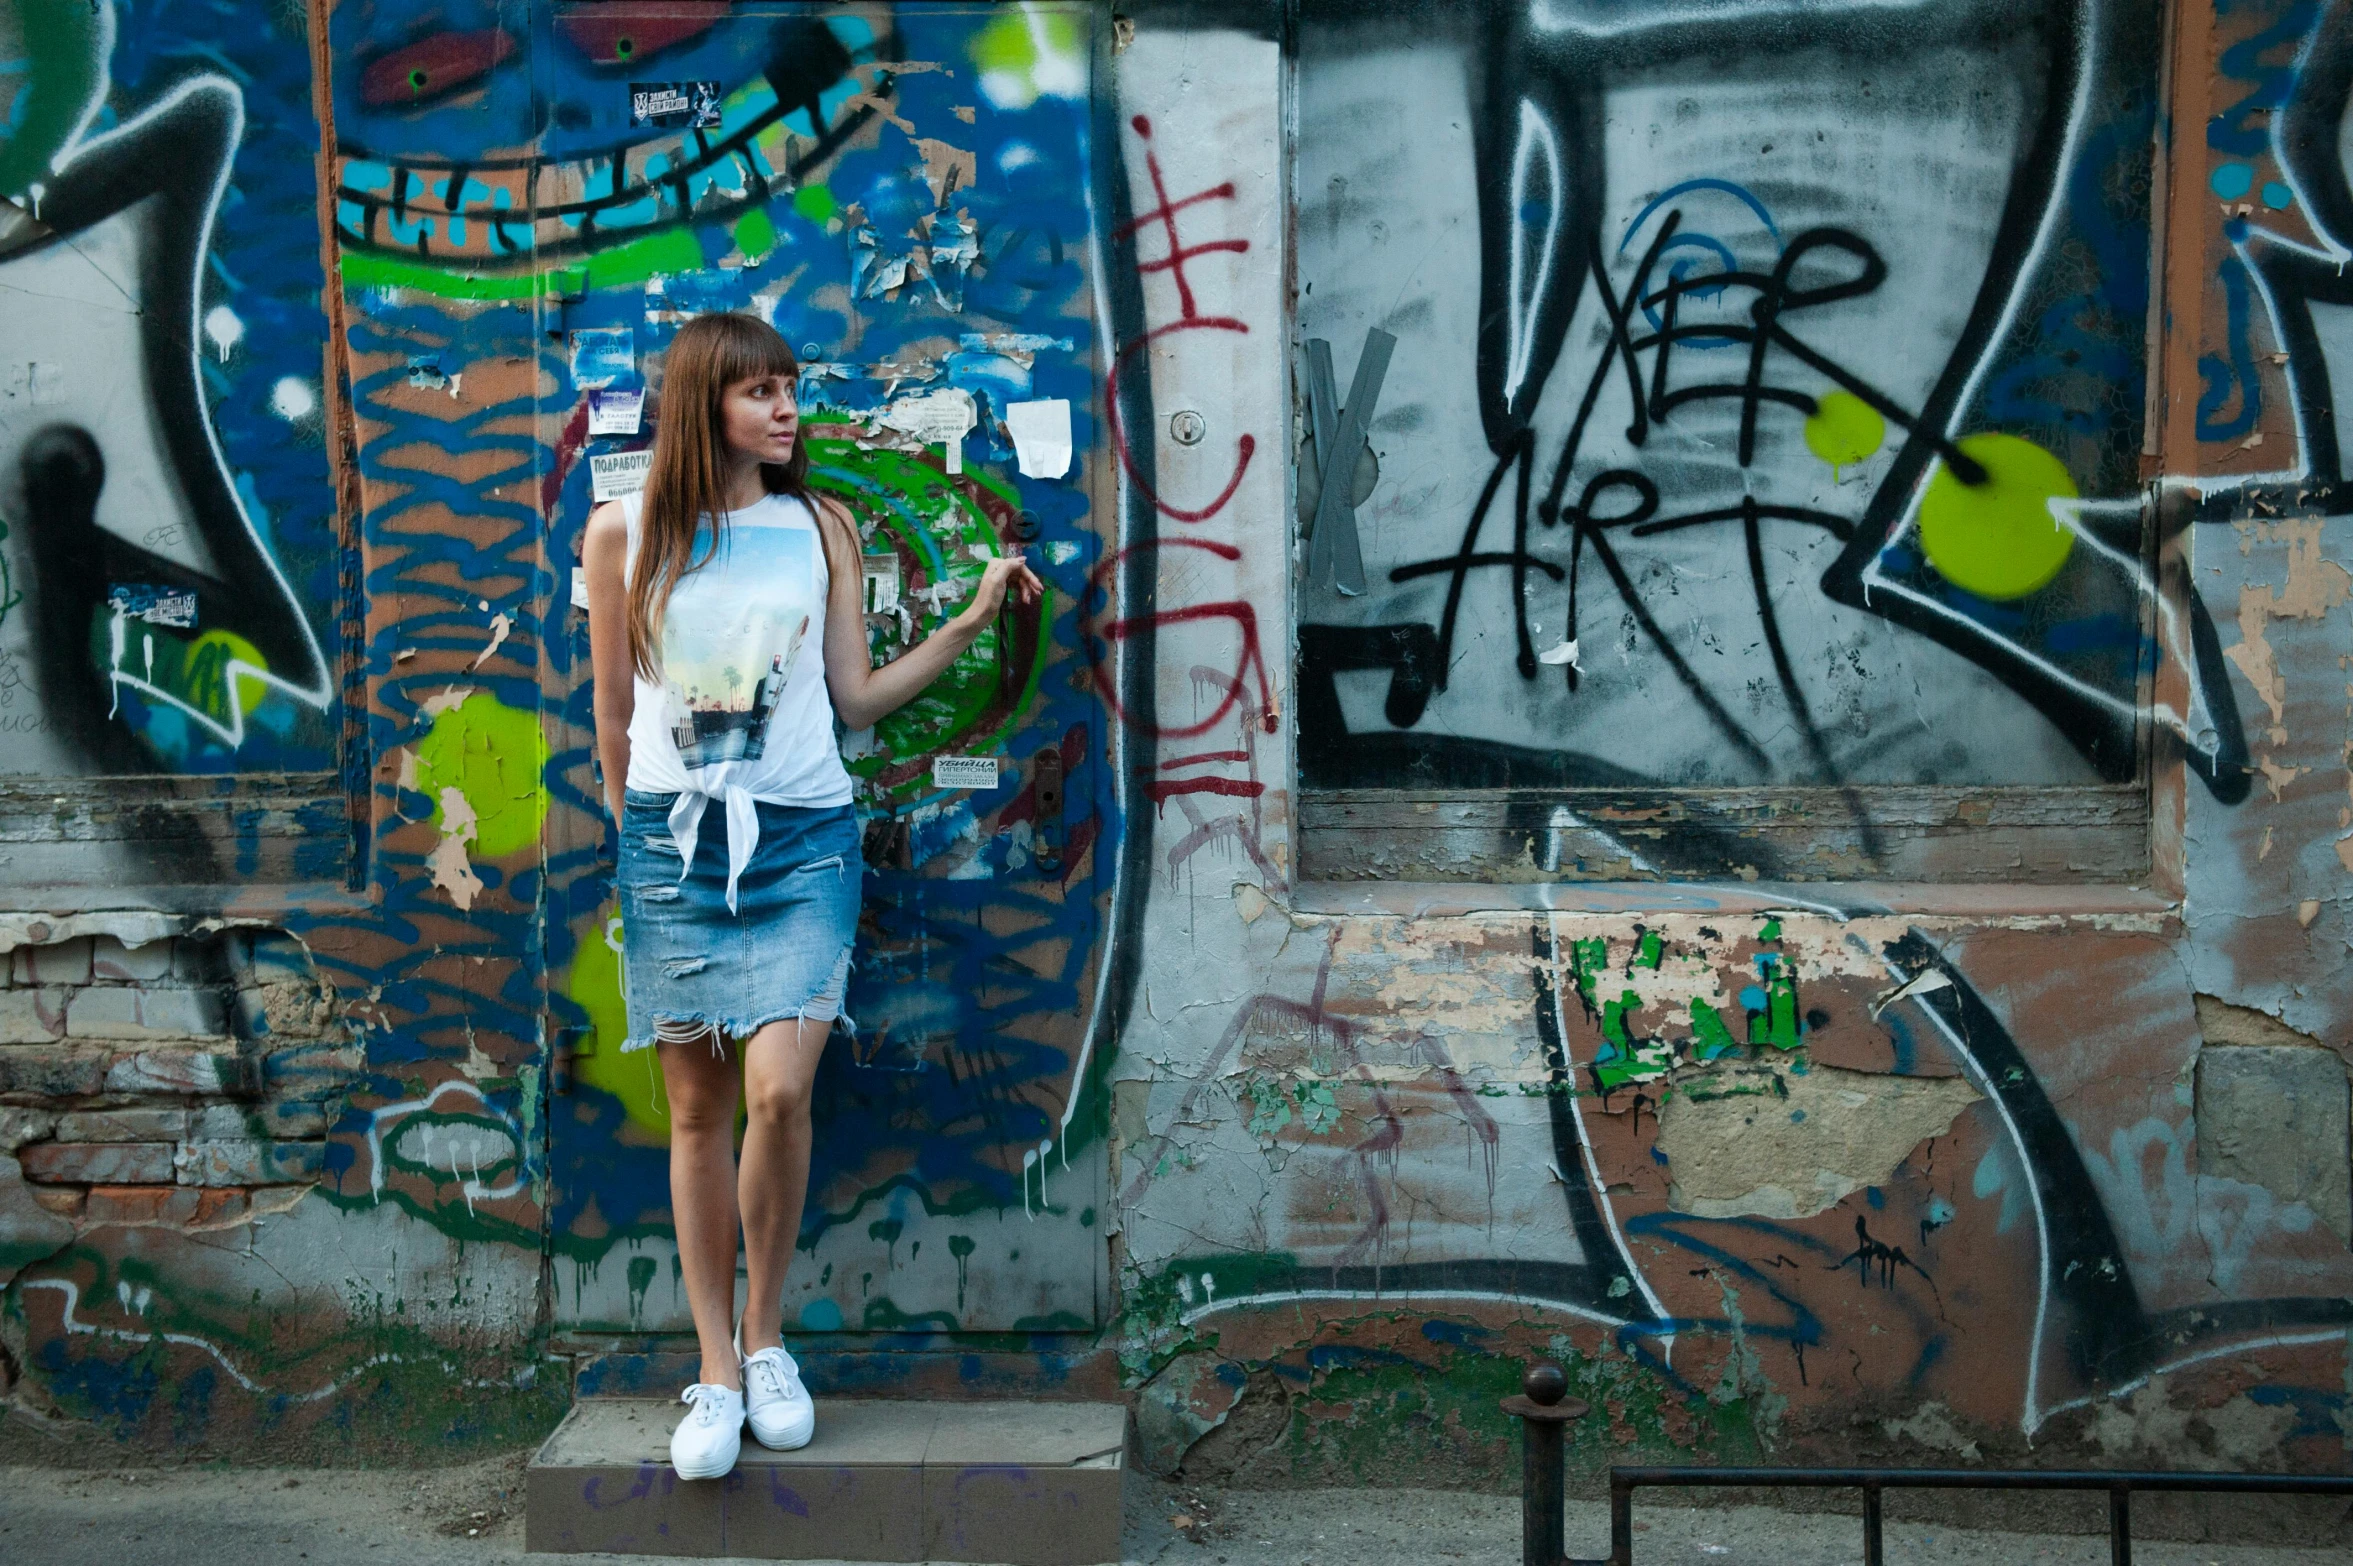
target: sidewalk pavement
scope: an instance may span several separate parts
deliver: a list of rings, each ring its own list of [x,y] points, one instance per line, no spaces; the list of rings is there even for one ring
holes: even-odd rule
[[[638,1556],[525,1554],[521,1498],[526,1452],[438,1470],[0,1467],[0,1560],[51,1566],[297,1566],[620,1566]],[[1173,1486],[1131,1474],[1126,1508],[1125,1561],[1141,1566],[1518,1566],[1520,1517],[1517,1497],[1416,1490],[1235,1491]],[[1856,1517],[1750,1508],[1690,1509],[1646,1501],[1637,1511],[1636,1566],[1849,1566],[1860,1559],[1860,1524]],[[1889,1519],[1886,1557],[1910,1566],[2098,1566],[2110,1559],[2104,1536],[1971,1531]],[[2135,1559],[2146,1566],[2343,1566],[2343,1524],[2325,1547],[2303,1549],[2136,1540]],[[1568,1543],[1571,1555],[1600,1556],[1607,1550],[1606,1507],[1572,1502]],[[2086,1507],[2087,1526],[2102,1514],[2095,1496]]]

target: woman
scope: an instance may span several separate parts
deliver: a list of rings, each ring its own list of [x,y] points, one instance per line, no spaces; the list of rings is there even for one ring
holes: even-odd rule
[[[846,511],[807,489],[808,455],[799,438],[796,359],[777,332],[752,317],[720,313],[688,322],[667,349],[651,469],[643,494],[596,508],[584,535],[598,747],[608,805],[619,824],[628,1034],[623,1050],[656,1047],[670,1104],[672,1201],[683,1276],[702,1358],[671,1448],[681,1478],[719,1477],[734,1467],[746,1418],[763,1445],[789,1450],[811,1439],[815,1411],[781,1339],[781,1294],[797,1238],[810,1163],[810,1085],[843,996],[861,894],[860,836],[834,724],[862,730],[920,693],[997,615],[1009,589],[1034,602],[1042,584],[1017,558],[990,561],[963,612],[883,668],[871,668],[861,600],[860,539]],[[739,1220],[749,1279],[741,1326],[732,1320]],[[739,1078],[748,1110],[740,1174],[732,1156]]]

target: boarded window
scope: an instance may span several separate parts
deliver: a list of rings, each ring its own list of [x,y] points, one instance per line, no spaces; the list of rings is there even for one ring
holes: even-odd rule
[[[2135,880],[2147,870],[2147,693],[2154,665],[2153,535],[2138,487],[2146,304],[2154,7],[2080,54],[2056,9],[1991,29],[1967,6],[1781,16],[1764,51],[1735,13],[1696,23],[1687,8],[1558,3],[1498,8],[1497,20],[1309,0],[1299,34],[1296,140],[1300,457],[1299,738],[1303,875],[1311,879]]]

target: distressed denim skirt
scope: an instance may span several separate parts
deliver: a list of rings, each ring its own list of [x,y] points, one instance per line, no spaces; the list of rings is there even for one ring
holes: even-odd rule
[[[789,1018],[829,1021],[838,1017],[860,910],[863,870],[856,816],[852,806],[798,807],[759,803],[757,844],[738,881],[736,911],[727,906],[728,846],[724,811],[707,810],[686,876],[668,820],[674,793],[625,792],[619,864],[628,1037],[623,1050],[709,1038],[713,1026],[730,1038],[743,1039],[765,1024]]]

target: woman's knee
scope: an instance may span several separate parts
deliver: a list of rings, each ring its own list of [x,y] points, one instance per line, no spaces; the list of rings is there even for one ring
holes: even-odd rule
[[[725,1090],[697,1089],[683,1093],[673,1090],[669,1096],[669,1119],[673,1135],[707,1135],[732,1132],[735,1119],[735,1093]]]
[[[806,1117],[810,1099],[809,1085],[789,1071],[754,1072],[746,1080],[747,1110],[750,1117],[772,1126],[788,1125]]]
[[[665,1060],[664,1083],[673,1133],[694,1135],[733,1131],[738,1091],[737,1071],[732,1061],[693,1059]],[[671,1049],[689,1046],[665,1046],[665,1054]]]

